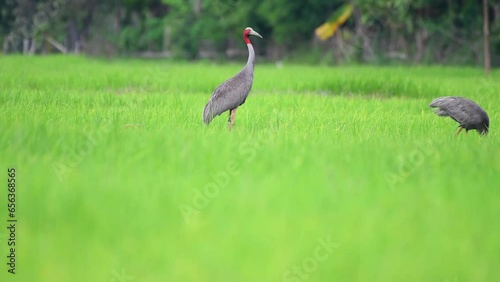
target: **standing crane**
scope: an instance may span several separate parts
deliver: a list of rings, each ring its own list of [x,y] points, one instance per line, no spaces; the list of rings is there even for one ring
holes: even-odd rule
[[[248,61],[243,69],[233,77],[227,80],[215,89],[204,109],[203,114],[203,121],[205,124],[209,124],[213,118],[229,110],[228,127],[230,130],[234,124],[235,116],[237,108],[243,104],[244,104],[253,84],[253,79],[255,59],[255,53],[252,44],[249,39],[249,35],[253,35],[262,38],[262,36],[250,27],[247,27],[243,33],[243,38],[247,46],[249,52]]]
[[[464,129],[466,130],[466,134],[470,130],[477,130],[482,135],[487,135],[489,130],[489,118],[486,112],[478,105],[474,102],[466,98],[449,96],[450,97],[441,97],[432,101],[429,106],[435,108],[435,113],[439,116],[449,116],[460,124],[456,136]]]

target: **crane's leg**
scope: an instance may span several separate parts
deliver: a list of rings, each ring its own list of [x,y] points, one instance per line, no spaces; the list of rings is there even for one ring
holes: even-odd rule
[[[458,137],[459,133],[463,130],[463,128],[459,126],[459,129],[456,134]]]
[[[234,124],[235,117],[237,108],[233,108],[235,109],[231,109],[229,114],[228,125],[228,129],[231,130]]]

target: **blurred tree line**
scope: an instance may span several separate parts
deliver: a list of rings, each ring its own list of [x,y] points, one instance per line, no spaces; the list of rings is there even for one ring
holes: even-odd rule
[[[116,55],[169,56],[188,58],[210,58],[247,56],[241,36],[244,28],[250,26],[264,36],[264,40],[253,40],[259,55],[275,60],[288,59],[314,63],[321,62],[332,63],[355,62],[386,63],[395,61],[417,63],[482,64],[485,50],[483,43],[483,1],[473,0],[268,0],[106,0],[0,0],[0,44],[4,53],[44,54],[58,52],[112,56]],[[351,16],[335,34],[324,42],[315,37],[314,30],[347,1],[355,7]],[[500,0],[489,0],[487,7],[491,58],[493,65],[500,65]]]

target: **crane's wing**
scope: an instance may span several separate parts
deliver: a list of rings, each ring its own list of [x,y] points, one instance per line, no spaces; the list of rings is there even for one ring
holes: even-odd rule
[[[238,74],[234,77],[226,81],[219,86],[214,91],[211,97],[205,107],[203,113],[203,121],[205,124],[209,124],[213,118],[227,111],[235,108],[244,103],[245,100],[251,87],[251,81],[249,84],[244,77]]]
[[[453,97],[441,97],[434,100],[428,105],[431,107],[436,108],[435,113],[440,116],[449,116],[453,119],[461,124],[470,124],[481,123],[482,119],[482,112],[485,112],[478,105],[470,100],[460,97]]]

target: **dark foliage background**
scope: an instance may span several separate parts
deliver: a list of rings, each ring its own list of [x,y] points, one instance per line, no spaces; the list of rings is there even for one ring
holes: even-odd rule
[[[60,52],[89,54],[103,56],[129,55],[152,57],[169,56],[193,59],[200,58],[233,58],[247,55],[240,36],[244,28],[250,26],[264,36],[265,40],[255,40],[259,54],[271,60],[291,60],[310,63],[391,63],[395,62],[481,65],[483,61],[483,1],[461,0],[371,0],[332,1],[316,0],[140,0],[0,0],[0,42],[4,53],[46,54]],[[352,3],[355,7],[354,13],[333,37],[324,42],[314,37],[314,29],[327,20],[334,11],[347,2]],[[490,0],[488,5],[492,63],[494,67],[500,65],[500,0]]]

